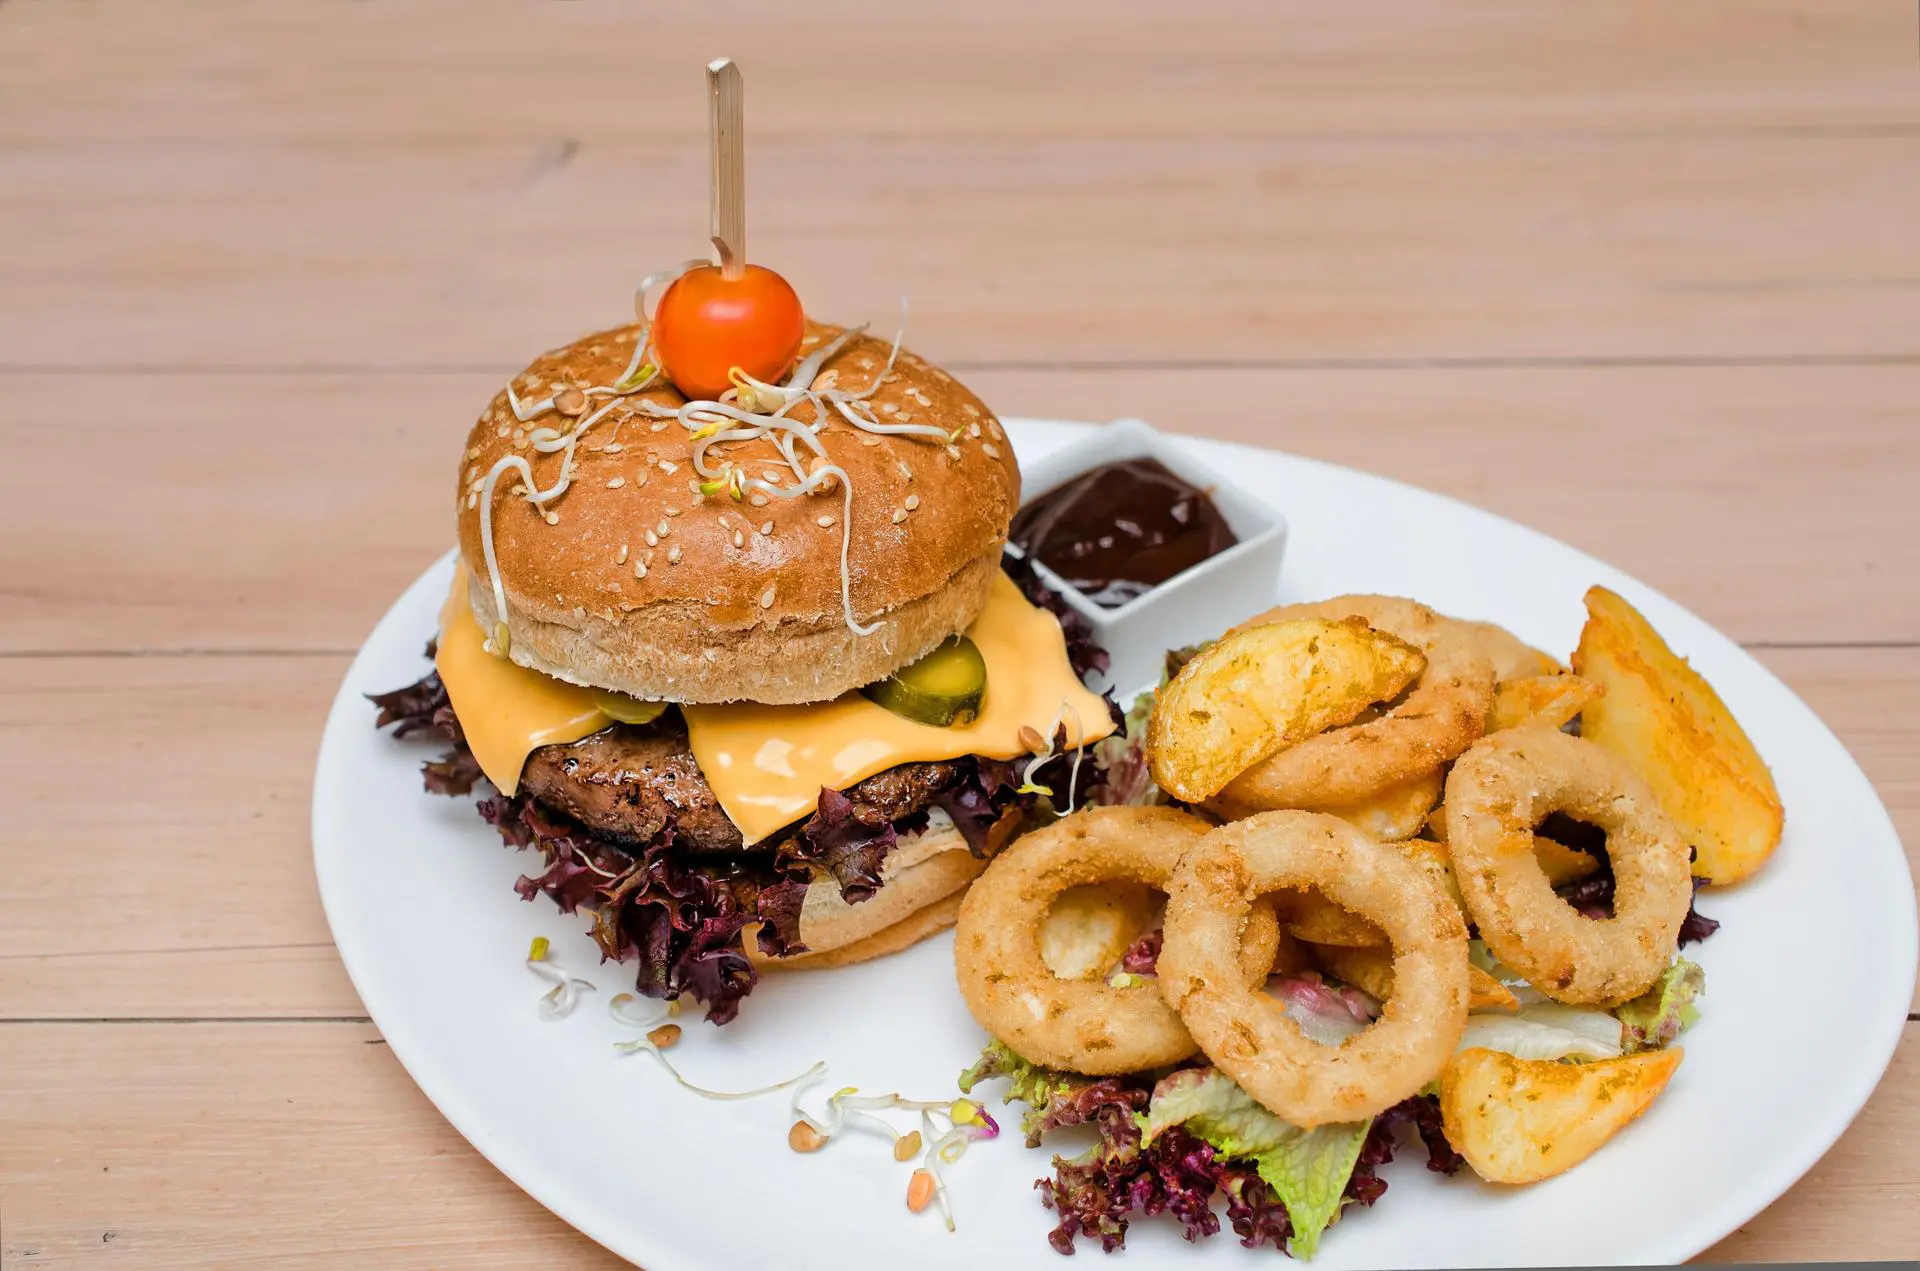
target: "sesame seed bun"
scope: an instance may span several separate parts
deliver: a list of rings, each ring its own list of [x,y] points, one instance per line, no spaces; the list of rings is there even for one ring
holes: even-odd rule
[[[950,375],[903,350],[893,373],[871,400],[879,421],[934,425],[954,439],[869,434],[831,412],[818,437],[829,458],[852,478],[851,525],[841,488],[794,497],[701,495],[687,427],[637,412],[641,400],[672,410],[685,400],[667,384],[632,395],[583,434],[576,448],[570,487],[542,511],[517,494],[518,474],[503,472],[493,498],[493,534],[516,662],[566,681],[687,704],[745,700],[773,704],[826,700],[887,676],[970,624],[984,605],[1020,492],[1018,465],[995,417]],[[481,481],[504,455],[525,457],[542,489],[559,479],[564,456],[535,451],[527,434],[544,427],[568,433],[578,421],[551,413],[520,424],[503,389],[470,433],[457,490],[459,544],[472,581],[470,600],[484,631],[498,622],[479,526]],[[545,354],[512,381],[525,404],[565,388],[613,384],[631,359],[637,327],[620,327]],[[814,384],[861,392],[885,366],[889,343],[862,335],[824,364]],[[771,438],[712,446],[708,462],[732,461],[749,477],[779,478],[786,462]],[[855,615],[880,629],[864,637],[850,631],[842,604],[842,529],[849,531],[847,572]],[[840,334],[840,328],[810,323],[802,356]],[[788,412],[801,422],[815,422],[810,402]]]

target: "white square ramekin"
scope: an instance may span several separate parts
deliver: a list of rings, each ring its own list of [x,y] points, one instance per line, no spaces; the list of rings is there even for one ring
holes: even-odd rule
[[[1277,603],[1278,585],[1288,531],[1284,517],[1187,453],[1142,420],[1122,419],[1101,427],[1021,468],[1023,492],[1028,503],[1093,468],[1130,459],[1153,458],[1194,486],[1207,491],[1238,539],[1236,544],[1117,608],[1102,608],[1036,560],[1035,573],[1091,623],[1096,641],[1109,652],[1111,663],[1107,676],[1094,680],[1095,689],[1113,688],[1123,697],[1159,682],[1166,651],[1218,637],[1227,627]]]

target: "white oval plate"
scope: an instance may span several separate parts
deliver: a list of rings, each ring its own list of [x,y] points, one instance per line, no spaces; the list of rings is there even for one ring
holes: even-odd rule
[[[1680,1074],[1648,1114],[1575,1172],[1530,1188],[1506,1189],[1432,1175],[1406,1156],[1384,1170],[1390,1193],[1328,1234],[1316,1266],[1435,1267],[1679,1262],[1709,1247],[1787,1190],[1834,1142],[1877,1084],[1906,1021],[1917,962],[1913,882],[1896,831],[1866,777],[1815,714],[1747,653],[1685,610],[1610,567],[1530,530],[1443,497],[1352,471],[1275,453],[1183,438],[1199,455],[1270,498],[1293,525],[1282,590],[1288,600],[1359,591],[1411,595],[1455,615],[1496,620],[1561,655],[1577,642],[1585,587],[1601,582],[1627,595],[1726,698],[1774,770],[1787,811],[1786,841],[1758,880],[1702,897],[1721,932],[1689,952],[1705,965],[1709,989]],[[1060,1268],[1033,1182],[1046,1171],[1051,1151],[1025,1149],[1016,1128],[949,1168],[959,1231],[903,1206],[907,1172],[879,1140],[855,1135],[814,1156],[788,1151],[786,1096],[719,1104],[679,1091],[647,1056],[617,1057],[606,999],[632,984],[625,968],[599,965],[582,919],[516,900],[510,888],[532,859],[506,849],[466,802],[425,795],[417,769],[426,749],[376,734],[364,694],[412,682],[448,584],[445,559],[421,576],[377,626],[349,671],[329,718],[315,780],[313,831],[319,888],[344,964],[396,1057],[455,1127],[514,1182],[593,1239],[654,1271],[715,1268]],[[826,1059],[832,1084],[946,1099],[984,1041],[953,986],[948,936],[851,970],[766,977],[734,1023],[716,1031],[693,1016],[674,1057],[694,1080],[720,1087],[758,1085]],[[1230,1231],[1190,1248],[1168,1219],[1135,1222],[1124,1259],[1129,1268],[1272,1264],[1273,1252],[1243,1250]],[[537,1020],[538,983],[521,962],[534,935],[550,936],[555,958],[599,986],[569,1020]],[[1072,438],[1078,425],[1008,421],[1021,456],[1032,459]],[[1814,959],[1782,930],[1840,933]]]

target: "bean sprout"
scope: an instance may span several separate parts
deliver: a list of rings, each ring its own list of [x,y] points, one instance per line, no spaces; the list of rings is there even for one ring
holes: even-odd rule
[[[812,1080],[826,1071],[825,1061],[819,1061],[800,1074],[769,1085],[742,1091],[719,1091],[696,1085],[685,1078],[650,1037],[643,1035],[640,1039],[615,1043],[614,1049],[622,1054],[650,1053],[666,1070],[681,1087],[705,1098],[722,1101],[735,1101],[757,1097]],[[628,1010],[636,1000],[632,994],[620,993],[609,1002],[609,1012],[618,1023],[648,1032],[670,1017],[671,1012],[663,1007],[658,1012],[642,1017]]]
[[[532,943],[525,965],[529,971],[552,986],[539,1000],[538,1010],[542,1020],[553,1021],[569,1016],[577,1005],[580,991],[595,991],[596,986],[590,982],[571,975],[563,968],[553,964],[548,960],[549,944],[545,937],[537,937]]]

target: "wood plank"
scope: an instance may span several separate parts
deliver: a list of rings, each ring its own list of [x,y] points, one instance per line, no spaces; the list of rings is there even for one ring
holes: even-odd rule
[[[441,1118],[366,1024],[242,1024],[234,1025],[0,1025],[0,1105],[7,1108],[7,1133],[0,1136],[0,1202],[6,1210],[0,1264],[25,1268],[89,1266],[99,1262],[154,1268],[315,1267],[609,1268],[627,1265],[575,1232],[500,1175]]]
[[[308,804],[314,748],[345,658],[0,658],[0,769],[34,774],[15,804],[0,890],[0,1018],[308,1017],[358,1016],[363,1011],[332,951],[312,876]],[[1761,654],[1833,727],[1876,783],[1920,873],[1920,649],[1773,649]],[[476,817],[475,851],[500,850]],[[87,762],[48,762],[50,737],[56,754]],[[396,749],[395,763],[412,762],[414,753]]]
[[[19,1266],[83,1266],[132,1259],[141,1267],[334,1266],[343,1260],[400,1271],[438,1267],[612,1267],[621,1264],[529,1200],[466,1145],[413,1086],[368,1026],[349,1024],[255,1024],[247,1025],[0,1025],[0,1105],[9,1108],[8,1133],[0,1138],[0,1197],[7,1209],[0,1261]],[[1889,1075],[1850,1132],[1795,1190],[1707,1255],[1711,1261],[1896,1258],[1910,1254],[1920,1236],[1911,1198],[1920,1187],[1920,1158],[1906,1148],[1920,1132],[1920,1026],[1911,1025]],[[1047,1220],[1036,1202],[1030,1216],[1038,1242]]]
[[[814,313],[889,325],[901,294],[912,298],[915,340],[955,361],[1215,359],[1340,360],[1919,358],[1920,265],[1908,227],[1920,220],[1919,133],[1462,139],[1442,145],[1388,138],[944,139],[830,136],[760,141],[752,147],[755,254],[789,275]],[[0,148],[0,344],[6,365],[56,367],[89,376],[127,366],[504,366],[579,330],[626,321],[639,276],[705,250],[704,144],[639,140],[591,148],[481,141],[457,147]]]
[[[1003,412],[1091,418],[1138,413],[1165,427],[1269,445],[1373,470],[1474,502],[1559,536],[1644,578],[1744,642],[1920,640],[1920,591],[1900,585],[1920,524],[1911,476],[1920,462],[1920,366],[1864,368],[1301,371],[1252,370],[979,371],[965,377]],[[8,604],[0,650],[353,649],[403,586],[451,541],[445,496],[468,421],[507,372],[300,378],[230,375],[88,380],[20,376],[4,381],[12,418],[60,428],[70,458],[52,469],[31,462],[0,469],[0,590]]]
[[[238,0],[178,0],[117,6],[112,16],[50,0],[13,0],[0,24],[0,47],[12,71],[0,91],[1,142],[150,148],[206,144],[211,139],[377,146],[400,140],[455,144],[488,137],[531,143],[568,135],[587,142],[701,135],[699,69],[715,55],[732,55],[749,72],[756,137],[846,135],[1031,137],[1416,133],[1430,136],[1861,128],[1910,123],[1911,15],[1876,0],[1728,0],[1667,6],[1588,4],[1562,14],[1519,0],[1474,5],[1299,3],[1278,23],[1257,0],[1171,7],[1148,0],[1105,0],[1094,13],[998,0],[904,12],[886,0],[835,0],[798,9],[770,0],[716,6],[681,0],[634,9],[439,3],[265,8]]]

